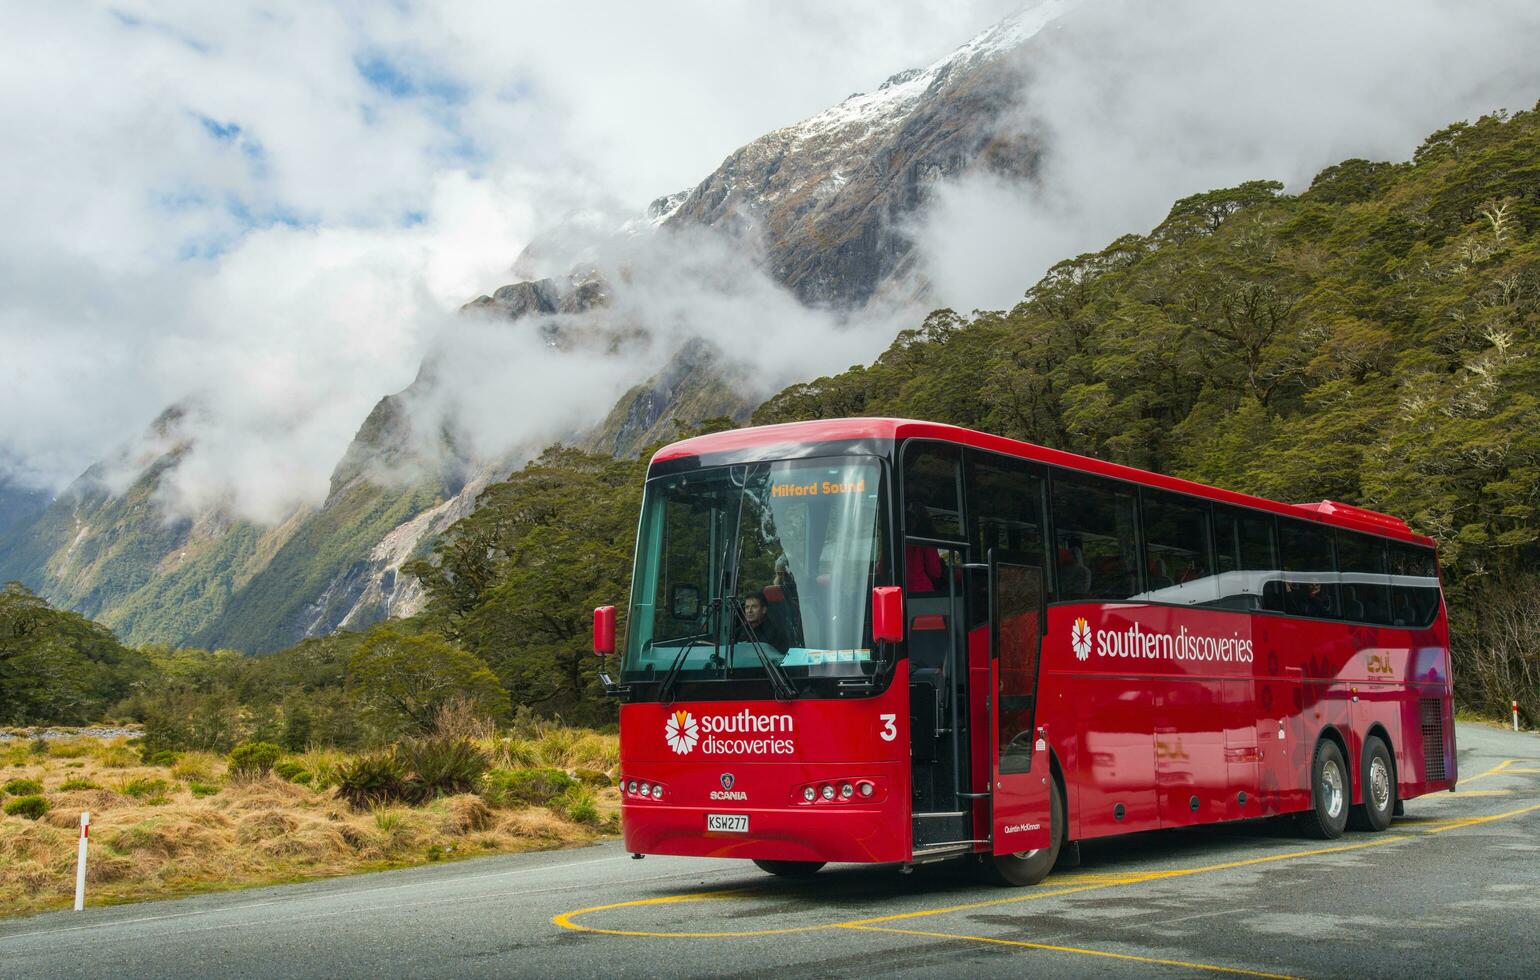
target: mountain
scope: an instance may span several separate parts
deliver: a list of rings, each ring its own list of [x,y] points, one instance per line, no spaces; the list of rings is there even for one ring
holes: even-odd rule
[[[1053,0],[1001,22],[929,67],[896,73],[871,92],[855,94],[820,114],[764,136],[737,150],[712,174],[684,196],[663,199],[663,228],[685,224],[749,226],[763,234],[770,273],[808,304],[851,306],[863,304],[886,287],[911,290],[911,242],[903,231],[905,219],[922,207],[935,183],[977,167],[1022,178],[1035,175],[1041,148],[1025,137],[1009,138],[1000,133],[999,119],[1021,88],[1025,44],[1070,5],[1062,0]]]
[[[451,385],[430,357],[411,386],[378,402],[334,470],[326,501],[297,509],[273,526],[256,526],[217,506],[190,517],[169,517],[161,505],[162,480],[192,448],[173,409],[153,426],[139,447],[88,471],[45,509],[0,531],[0,579],[17,578],[53,602],[98,617],[129,640],[269,650],[342,627],[354,628],[419,609],[424,595],[400,567],[476,506],[479,493],[535,456],[541,445],[512,446],[488,460],[464,449],[472,443],[432,413],[433,396]],[[728,233],[804,304],[850,310],[884,294],[922,295],[904,228],[938,181],[978,168],[1020,176],[1033,174],[1040,149],[1030,139],[1001,137],[996,124],[1020,82],[1028,44],[1067,4],[1052,0],[996,25],[931,65],[896,74],[875,89],[740,147],[693,189],[663,196],[620,230],[631,236],[668,235],[700,227]],[[609,285],[584,264],[545,243],[567,238],[582,243],[589,230],[579,219],[535,241],[512,268],[542,270],[465,303],[460,314],[507,330],[532,330],[551,348],[634,358],[652,342],[652,325],[616,313]],[[698,338],[650,355],[664,363],[652,376],[622,393],[599,426],[563,436],[570,444],[624,456],[707,418],[746,420],[762,392],[749,389],[740,366],[721,350]]]

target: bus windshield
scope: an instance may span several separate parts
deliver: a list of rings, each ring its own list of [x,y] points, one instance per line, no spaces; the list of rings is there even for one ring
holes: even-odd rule
[[[867,457],[835,457],[730,465],[653,479],[647,486],[640,526],[622,683],[740,681],[764,685],[776,696],[808,696],[822,687],[815,679],[871,676],[877,670],[868,621],[871,592],[885,549],[886,518],[881,463]]]

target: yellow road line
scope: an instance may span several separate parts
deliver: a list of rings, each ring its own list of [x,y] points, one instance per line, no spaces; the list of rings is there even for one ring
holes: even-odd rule
[[[660,932],[608,929],[578,924],[572,920],[583,915],[624,908],[742,897],[749,897],[750,893],[739,890],[722,890],[642,899],[597,906],[566,912],[552,918],[553,924],[576,931],[611,935],[662,938],[735,938],[777,935],[816,931],[832,928],[830,924],[817,924],[807,926],[745,931],[694,932]]]
[[[1507,767],[1518,761],[1517,759],[1507,759],[1490,769],[1474,776],[1461,780],[1460,783],[1467,783],[1486,778],[1496,775],[1503,774]]]
[[[1448,825],[1429,829],[1427,833],[1432,834],[1481,824],[1521,815],[1540,810],[1540,803],[1499,814],[1468,818],[1462,818]]]
[[[1232,967],[1135,955],[1083,948],[979,936],[855,925],[845,925],[840,928],[911,936],[984,943],[1100,957],[1235,975],[1268,978],[1275,980],[1298,980],[1288,975],[1264,972]]]
[[[1516,791],[1510,789],[1498,789],[1494,790],[1485,790],[1457,791],[1448,793],[1442,795],[1450,797],[1485,797],[1511,795]]]

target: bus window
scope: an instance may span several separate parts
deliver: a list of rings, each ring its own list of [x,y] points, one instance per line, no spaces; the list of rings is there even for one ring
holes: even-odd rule
[[[1266,515],[1216,506],[1213,512],[1218,596],[1213,603],[1222,608],[1282,611],[1282,584],[1279,575],[1281,567],[1274,542],[1272,517]]]
[[[1059,600],[1086,599],[1120,600],[1129,598],[1139,591],[1138,552],[1135,530],[1135,493],[1129,488],[1109,480],[1079,474],[1055,473],[1052,483],[1052,506],[1056,539]]]
[[[1217,585],[1213,576],[1207,504],[1178,495],[1145,489],[1141,494],[1148,598],[1154,601],[1190,604],[1212,601],[1218,597]]]
[[[1336,537],[1338,568],[1340,575],[1343,619],[1390,626],[1391,601],[1388,575],[1386,571],[1386,541],[1373,536],[1338,530]]]
[[[960,491],[960,453],[957,447],[930,443],[911,443],[906,447],[903,466],[905,537],[962,541],[963,536]],[[907,595],[927,595],[948,591],[947,572],[941,550],[933,544],[905,540],[903,584]]]
[[[954,446],[920,443],[911,443],[906,450],[904,460],[904,500],[906,512],[918,512],[925,517],[925,529],[907,528],[906,534],[959,541],[963,540],[959,485],[959,450]]]
[[[1437,613],[1439,602],[1439,589],[1435,556],[1433,550],[1413,545],[1393,543],[1389,546],[1391,580],[1392,622],[1396,626],[1423,628],[1430,624]]]
[[[979,456],[972,459],[969,470],[968,497],[971,537],[977,555],[983,560],[991,551],[1008,552],[1032,563],[1042,563],[1045,546],[1042,489],[1043,477],[1040,469],[1032,464],[1001,458]]]
[[[1301,521],[1279,520],[1278,526],[1284,573],[1284,611],[1291,615],[1324,618],[1340,618],[1338,582],[1333,553],[1332,532],[1327,528]]]

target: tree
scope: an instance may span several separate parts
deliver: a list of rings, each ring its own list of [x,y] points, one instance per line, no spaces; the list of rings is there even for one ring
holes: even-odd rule
[[[348,662],[348,691],[371,721],[388,734],[428,732],[439,710],[452,702],[460,701],[499,721],[509,712],[509,697],[485,662],[439,636],[427,633],[412,635],[393,625],[372,630]]]

